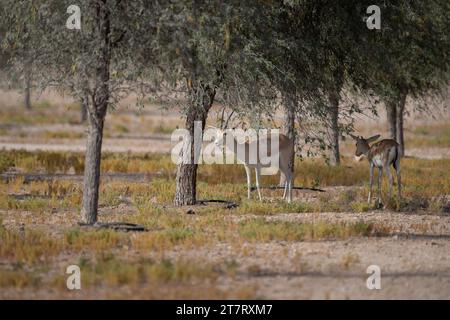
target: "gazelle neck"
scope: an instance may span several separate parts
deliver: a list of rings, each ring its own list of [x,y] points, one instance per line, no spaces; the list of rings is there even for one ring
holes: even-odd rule
[[[225,148],[235,153],[235,148],[240,145],[246,144],[248,142],[242,142],[242,143],[238,141],[234,135],[231,135],[232,138],[231,141],[228,142],[230,136],[225,137],[225,138],[223,141],[225,145]]]
[[[371,154],[372,147],[368,144],[366,144],[368,145],[364,147],[364,150],[362,150],[362,155],[364,155],[369,158]]]

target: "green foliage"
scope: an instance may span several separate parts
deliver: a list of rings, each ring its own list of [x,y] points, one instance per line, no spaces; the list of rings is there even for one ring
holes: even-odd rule
[[[367,47],[367,55],[360,57],[359,64],[365,67],[366,74],[354,77],[353,80],[365,90],[371,89],[382,98],[388,101],[393,99],[397,101],[400,94],[410,94],[416,98],[440,89],[449,81],[450,60],[448,54],[448,48],[450,44],[448,18],[448,2],[444,0],[423,1],[415,2],[404,0],[390,3],[380,4],[382,15],[382,23],[381,30],[374,32],[368,30],[360,35],[361,44]]]
[[[66,28],[67,8],[75,3],[68,0],[30,0],[22,1],[4,0],[0,21],[8,28],[1,45],[10,56],[9,67],[20,72],[24,67],[23,59],[31,60],[33,65],[33,77],[39,88],[52,87],[69,93],[79,101],[89,92],[90,96],[99,94],[100,86],[103,94],[112,95],[111,104],[128,90],[136,87],[132,85],[145,69],[139,64],[145,59],[140,55],[148,46],[149,24],[142,20],[141,12],[153,12],[151,2],[143,1],[135,1],[126,5],[121,0],[87,1],[76,4],[81,8],[82,22],[81,30],[70,30]],[[102,73],[106,70],[98,67],[107,62],[107,80]],[[101,36],[107,31],[106,40]],[[138,81],[142,86],[142,78]],[[106,86],[108,92],[103,92]]]

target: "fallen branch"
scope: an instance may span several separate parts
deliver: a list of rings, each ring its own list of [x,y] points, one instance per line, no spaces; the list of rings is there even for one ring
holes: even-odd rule
[[[106,223],[96,222],[96,223],[92,225],[79,222],[78,225],[79,225],[83,227],[90,227],[98,229],[111,229],[117,231],[126,231],[124,232],[134,231],[139,232],[148,231],[144,226],[130,223],[120,222],[114,222]]]
[[[225,203],[227,209],[230,209],[238,207],[238,204],[232,201],[215,199],[209,199],[207,200],[198,200],[197,203],[202,205],[206,205],[206,203]]]

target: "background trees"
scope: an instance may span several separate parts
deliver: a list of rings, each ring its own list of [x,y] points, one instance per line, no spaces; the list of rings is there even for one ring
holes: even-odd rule
[[[89,0],[81,4],[82,30],[70,30],[65,27],[68,16],[66,9],[72,2],[51,0],[23,1],[4,0],[0,3],[3,58],[11,69],[26,75],[32,74],[36,85],[42,88],[51,87],[67,92],[83,105],[89,128],[87,143],[82,220],[90,224],[96,222],[103,128],[107,110],[132,90],[138,90],[142,97],[155,96],[173,101],[181,98],[181,108],[190,137],[183,149],[181,156],[189,155],[190,163],[182,163],[177,166],[175,205],[196,204],[197,165],[194,161],[200,150],[194,148],[195,122],[200,122],[202,132],[215,101],[252,120],[252,125],[262,125],[262,118],[274,116],[275,108],[281,106],[285,116],[284,131],[293,139],[299,136],[296,126],[305,119],[313,124],[303,137],[305,145],[317,139],[323,141],[321,147],[330,151],[330,164],[335,165],[340,163],[339,139],[344,133],[352,129],[353,113],[364,111],[357,105],[343,106],[343,98],[349,93],[362,96],[375,93],[386,103],[392,135],[403,145],[403,123],[404,107],[407,95],[417,98],[438,90],[448,83],[448,49],[449,45],[448,4],[442,0],[414,4],[407,0],[381,5],[382,21],[381,30],[369,30],[364,21],[369,1],[293,0],[281,2],[260,1],[243,4],[237,1],[172,0],[163,2],[110,0]],[[26,77],[27,88],[31,87],[31,77]]]
[[[253,42],[248,40],[252,33],[247,27],[250,23],[250,14],[260,7],[249,4],[240,4],[235,1],[171,1],[160,5],[158,9],[157,34],[152,48],[157,67],[156,74],[162,92],[177,92],[172,94],[183,98],[182,112],[185,119],[185,127],[190,135],[182,149],[180,156],[186,162],[178,164],[176,178],[175,206],[196,204],[196,181],[198,164],[193,160],[198,158],[200,150],[195,148],[194,139],[200,139],[213,103],[218,102],[236,109],[245,104],[250,108],[257,105],[259,77],[264,73],[255,67],[259,63],[258,56],[252,48]],[[195,122],[200,124],[199,130],[195,131]]]
[[[149,31],[145,21],[140,20],[143,11],[151,11],[151,4],[146,1],[137,1],[126,5],[122,0],[101,0],[85,1],[81,7],[82,19],[81,30],[70,30],[65,27],[68,16],[65,12],[72,1],[23,1],[19,2],[6,0],[4,4],[5,10],[3,20],[8,28],[4,46],[12,55],[11,64],[17,67],[26,52],[35,65],[39,65],[39,74],[34,75],[41,88],[51,87],[71,94],[76,100],[85,102],[87,107],[88,131],[84,177],[83,199],[81,210],[81,221],[91,225],[97,221],[98,194],[100,175],[101,150],[105,117],[109,107],[134,87],[133,83],[141,82],[139,76],[143,69],[139,63],[145,61],[140,53],[148,46]]]
[[[29,20],[20,20],[14,19],[14,16],[7,15],[8,2],[0,4],[0,9],[4,15],[3,22],[0,26],[0,41],[3,41],[11,35],[8,29],[12,26],[7,24],[10,22],[14,22],[14,29],[22,34],[22,41],[20,46],[13,47],[15,53],[14,58],[15,62],[13,67],[7,64],[8,60],[12,58],[9,50],[4,47],[0,49],[0,67],[4,72],[9,74],[8,85],[21,88],[24,93],[24,98],[23,102],[26,109],[31,109],[31,102],[32,80],[33,66],[31,42],[29,29],[31,25]]]
[[[202,135],[195,137],[195,122],[201,123],[201,131],[205,126],[206,120],[215,98],[217,90],[222,81],[226,59],[229,49],[229,23],[231,18],[229,5],[220,1],[174,1],[162,4],[158,11],[158,31],[155,46],[155,55],[162,70],[161,75],[162,81],[183,92],[186,104],[183,109],[185,120],[185,127],[191,135],[179,156],[187,161],[178,165],[176,179],[176,191],[174,205],[196,204],[196,189],[197,163],[193,160],[198,158],[200,150],[194,148],[194,139],[202,139]]]
[[[438,94],[441,89],[445,88],[449,80],[449,60],[448,50],[450,46],[449,29],[449,13],[447,1],[436,0],[436,1],[419,2],[403,1],[381,5],[382,17],[382,27],[379,31],[362,33],[360,38],[361,44],[367,46],[366,55],[360,58],[359,64],[365,66],[366,74],[354,80],[364,90],[373,90],[385,103],[390,136],[399,143],[403,154],[405,150],[403,121],[405,114],[405,104],[408,96],[413,97],[416,103],[414,107],[427,109],[428,106],[420,102],[424,96]]]
[[[367,8],[356,1],[348,1],[344,4],[333,1],[293,1],[271,6],[268,31],[261,33],[267,41],[260,49],[275,66],[271,70],[271,81],[283,97],[282,105],[285,109],[286,121],[286,133],[294,132],[293,113],[297,114],[297,120],[305,119],[317,121],[316,128],[303,131],[305,143],[318,142],[320,149],[329,149],[329,164],[334,165],[340,164],[339,138],[345,132],[352,129],[352,114],[363,111],[357,105],[342,105],[341,102],[351,93],[353,94],[351,77],[356,73],[360,74],[364,72],[364,67],[358,64],[361,55],[366,55],[367,46],[360,45],[359,40],[360,33],[368,32],[363,18]],[[266,38],[271,35],[271,39]]]

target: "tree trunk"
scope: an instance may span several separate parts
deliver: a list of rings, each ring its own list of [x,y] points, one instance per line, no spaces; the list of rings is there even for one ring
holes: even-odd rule
[[[191,106],[185,122],[185,127],[189,133],[188,141],[186,141],[181,154],[179,156],[188,160],[178,164],[176,178],[176,191],[174,201],[174,205],[178,206],[187,205],[192,205],[196,203],[196,182],[198,165],[195,161],[195,155],[197,151],[195,147],[196,132],[195,131],[195,121],[202,121],[202,131],[204,127],[203,123],[206,121],[206,117],[202,117],[201,112],[198,111],[196,106]]]
[[[98,119],[101,121],[96,121],[95,117],[89,115],[89,128],[87,142],[85,159],[84,182],[81,216],[82,222],[88,224],[94,224],[97,220],[100,177],[101,152],[102,144],[104,119]]]
[[[339,125],[338,121],[339,115],[339,105],[340,95],[338,90],[330,94],[329,97],[330,108],[329,109],[330,121],[330,125],[329,129],[330,133],[330,148],[331,152],[330,157],[330,165],[335,166],[339,165],[340,163],[339,137]]]
[[[285,116],[283,127],[283,132],[286,136],[294,141],[292,156],[289,163],[289,168],[290,172],[294,173],[295,151],[295,141],[296,137],[295,130],[295,108],[296,102],[294,97],[285,97],[283,106],[284,108],[284,118]],[[280,180],[279,185],[284,187],[286,179],[285,175],[280,171]]]
[[[395,140],[397,137],[397,118],[396,114],[397,108],[397,103],[394,101],[388,101],[390,102],[386,102],[387,122],[388,122],[389,132],[390,138]]]
[[[29,63],[26,63],[26,65],[24,69],[24,79],[25,85],[24,83],[25,89],[25,93],[24,102],[26,109],[30,110],[32,106],[31,103],[31,90],[32,82],[31,69]]]
[[[81,123],[85,123],[87,119],[88,103],[89,103],[88,98],[89,97],[85,96],[81,99],[80,108],[80,121]]]
[[[188,205],[192,205],[196,204],[196,192],[197,174],[198,164],[180,164],[177,169],[176,182],[176,192],[174,201],[174,205],[179,206]]]
[[[403,126],[404,122],[404,114],[406,98],[407,95],[404,93],[402,93],[397,104],[396,105],[396,140],[399,144],[400,156],[404,156],[405,152],[404,137],[404,130]]]
[[[88,110],[89,129],[87,143],[85,160],[84,183],[81,217],[82,222],[86,224],[93,224],[97,221],[100,175],[101,153],[104,122],[109,102],[110,94],[110,89],[109,85],[110,73],[109,69],[111,60],[110,23],[109,11],[106,5],[106,0],[103,0],[95,3],[96,15],[96,27],[100,37],[99,50],[97,58],[97,67],[95,75],[95,88],[91,103],[87,104]]]
[[[195,97],[197,93],[193,92],[191,95],[192,97],[186,119],[185,126],[189,133],[189,139],[185,141],[180,157],[184,157],[186,161],[184,161],[177,166],[176,183],[176,190],[174,200],[174,205],[178,206],[189,205],[194,205],[196,202],[196,195],[197,173],[198,165],[195,160],[199,157],[201,144],[203,137],[203,132],[208,114],[214,100],[215,94],[215,90],[208,87],[201,93],[201,102],[199,106],[197,103]],[[201,126],[196,128],[196,121],[200,122]],[[198,143],[194,143],[196,139]]]

